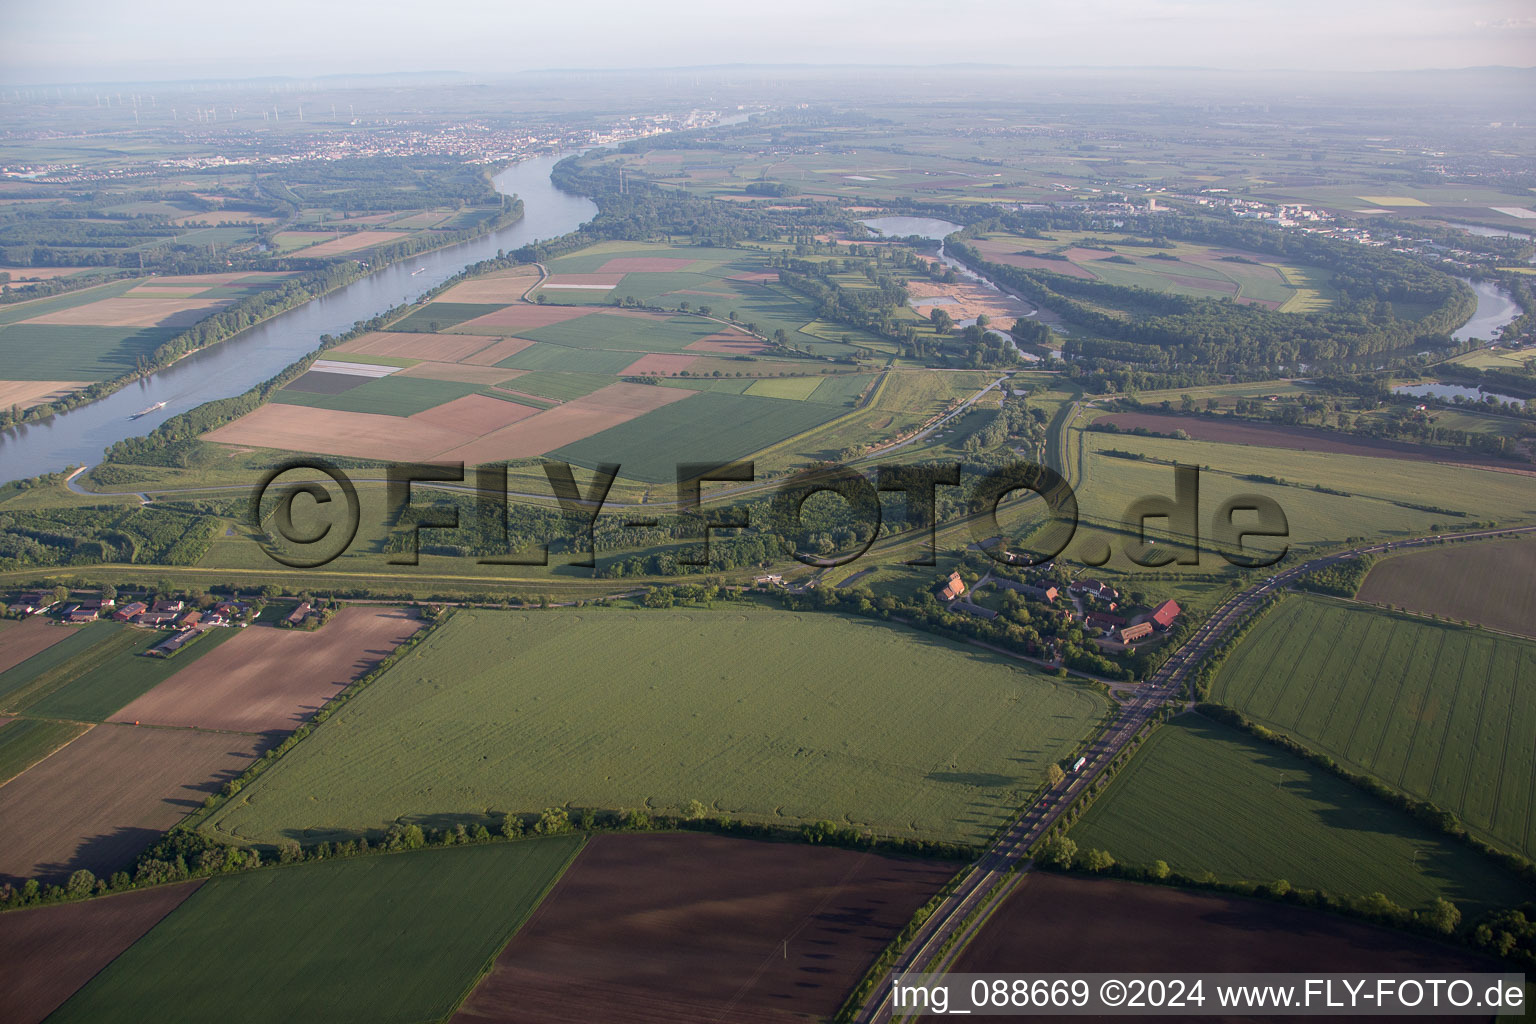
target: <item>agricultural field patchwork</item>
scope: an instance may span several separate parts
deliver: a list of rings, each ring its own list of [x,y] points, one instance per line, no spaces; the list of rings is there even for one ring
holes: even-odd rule
[[[581,846],[580,837],[552,837],[509,843],[364,856],[219,877],[209,881],[80,990],[49,1019],[57,1022],[142,1020],[267,1022],[276,1019],[365,1020],[406,1024],[447,1017],[507,939],[520,927]],[[294,909],[302,907],[310,923],[295,930]]]
[[[382,331],[367,333],[341,344],[273,396],[272,403],[204,436],[214,442],[357,457],[492,461],[550,454],[581,463],[620,461],[625,476],[645,483],[672,478],[676,460],[723,461],[766,449],[850,412],[872,388],[874,376],[821,362],[769,360],[761,334],[784,329],[793,335],[788,344],[823,356],[853,352],[813,323],[809,300],[778,288],[775,273],[762,272],[762,255],[733,249],[604,243],[551,261],[549,278],[536,291],[557,297],[555,302],[523,301],[523,294],[540,281],[533,268],[520,267],[465,281]],[[595,279],[647,284],[637,298],[679,311],[667,313],[616,306],[569,285],[593,286]],[[694,452],[699,437],[711,438],[711,451]],[[746,396],[737,401],[714,401],[715,392]],[[662,407],[706,393],[670,412]],[[697,431],[698,423],[720,424],[719,431]],[[667,446],[692,440],[685,454]]]
[[[454,1023],[561,1024],[570,1020],[571,1005],[640,1006],[674,1024],[698,1024],[725,1019],[742,1024],[783,1024],[789,1020],[830,1018],[866,967],[917,908],[955,873],[955,864],[796,844],[685,834],[593,836],[529,924],[515,936],[454,1017]]]
[[[14,1024],[40,1024],[59,1006],[186,899],[202,883],[197,881],[157,887],[59,907],[38,907],[0,914],[0,990],[6,993],[6,1019]]]
[[[1152,246],[1108,232],[1053,231],[1046,240],[1005,233],[986,234],[972,243],[986,259],[1004,265],[1197,298],[1222,298],[1289,312],[1328,308],[1336,294],[1327,283],[1328,273],[1320,268],[1287,263],[1273,256],[1215,245],[1181,241]]]
[[[870,621],[749,609],[744,612],[687,610],[662,613],[601,610],[547,613],[462,610],[209,820],[211,832],[247,842],[271,842],[291,834],[317,840],[435,814],[538,810],[546,807],[680,809],[697,799],[713,814],[787,825],[830,818],[882,834],[975,842],[984,838],[1044,777],[1045,764],[1070,753],[1106,710],[1099,695],[948,641]],[[626,652],[615,673],[614,651]]]
[[[0,787],[0,831],[11,838],[0,849],[0,881],[35,877],[57,882],[81,867],[102,878],[127,866],[142,851],[222,785],[244,771],[262,750],[258,737],[122,725],[98,725]]]
[[[247,296],[274,287],[290,275],[282,272],[233,273],[131,278],[6,306],[0,312],[0,391],[12,392],[14,404],[34,404],[85,383],[113,378],[133,370],[141,358],[148,358],[161,344],[209,316]],[[36,386],[23,389],[22,381]]]
[[[1069,833],[1081,848],[1105,849],[1119,861],[1147,866],[1160,859],[1182,874],[1197,878],[1208,872],[1219,880],[1270,883],[1282,878],[1297,886],[1359,897],[1381,892],[1400,905],[1418,909],[1430,905],[1437,896],[1450,899],[1468,916],[1531,899],[1536,891],[1486,857],[1285,751],[1193,714],[1159,728]]]
[[[1536,643],[1321,598],[1289,598],[1262,620],[1227,661],[1212,685],[1211,697],[1401,791],[1451,811],[1470,829],[1503,847],[1529,856],[1536,848],[1536,750],[1529,741],[1536,733],[1536,698],[1525,685],[1536,676]]]

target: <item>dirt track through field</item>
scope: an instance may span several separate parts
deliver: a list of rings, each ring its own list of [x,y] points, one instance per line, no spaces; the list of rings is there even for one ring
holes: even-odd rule
[[[314,632],[263,625],[252,626],[123,708],[111,720],[245,732],[292,731],[339,691],[373,667],[424,624],[406,609],[344,608],[326,625]]]
[[[0,881],[34,877],[61,880],[80,867],[102,876],[129,865],[134,857],[227,781],[242,773],[258,753],[260,740],[250,736],[101,724],[0,788]]]
[[[769,843],[715,836],[670,834],[595,836],[529,922],[512,940],[453,1020],[457,1024],[491,1021],[524,1024],[566,1024],[574,1007],[601,1007],[604,1024],[778,1024],[831,1017],[874,956],[957,868],[953,865],[798,844]]]
[[[4,993],[4,1019],[10,1024],[38,1024],[195,891],[202,883],[201,879],[64,905],[31,908],[0,915],[0,993]]]

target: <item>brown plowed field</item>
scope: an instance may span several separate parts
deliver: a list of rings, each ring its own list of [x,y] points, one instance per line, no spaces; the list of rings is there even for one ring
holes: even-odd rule
[[[1385,440],[1380,440],[1302,427],[1260,424],[1214,418],[1146,413],[1115,413],[1096,417],[1094,423],[1111,423],[1123,430],[1141,428],[1165,434],[1181,429],[1197,440],[1285,449],[1442,463],[1526,474],[1533,472],[1507,461],[1482,457],[1460,449],[1442,448]]]
[[[67,395],[84,386],[86,382],[64,381],[22,381],[0,380],[0,407],[9,409],[13,405],[20,405],[24,410],[36,405],[54,401]]]
[[[1478,623],[1495,629],[1536,638],[1536,549],[1536,538],[1524,537],[1517,539],[1437,547],[1392,556],[1378,562],[1368,574],[1356,597],[1361,601],[1402,607],[1413,611]]]
[[[38,1024],[186,899],[203,883],[201,879],[56,906],[31,908],[0,915],[0,989],[5,1003],[4,1020],[12,1024]]]
[[[666,353],[651,353],[643,356],[621,371],[621,375],[671,375],[687,369],[697,361],[697,356]]]
[[[55,624],[45,617],[33,616],[19,622],[7,622],[0,626],[0,672],[5,671],[72,635],[73,631],[66,627]]]
[[[410,421],[462,431],[474,435],[481,435],[522,420],[538,412],[538,408],[473,393],[408,417]]]
[[[458,303],[516,303],[539,277],[537,268],[529,266],[516,268],[458,284],[441,295],[436,297],[435,301]]]
[[[344,344],[335,354],[356,353],[401,358],[412,358],[456,363],[492,343],[483,337],[466,337],[427,333],[399,332],[371,332]]]
[[[262,405],[236,421],[202,435],[204,440],[227,444],[367,458],[425,461],[441,452],[470,442],[473,434],[415,422],[405,417],[337,411],[285,404]]]
[[[1157,972],[1192,970],[1215,972],[1371,972],[1474,971],[1499,969],[1463,950],[1323,912],[1271,902],[1113,880],[1070,877],[1040,871],[1029,873],[950,968],[957,973],[1040,971],[1077,972],[1092,971]]]
[[[425,361],[399,371],[398,376],[451,381],[474,384],[493,385],[516,377],[528,371],[489,366],[483,366],[449,362]]]
[[[75,325],[87,326],[178,327],[191,326],[213,311],[230,304],[232,299],[212,299],[193,296],[134,296],[122,295],[51,312],[22,322],[32,324]]]
[[[687,351],[739,354],[755,354],[763,351],[766,347],[764,343],[748,335],[732,332],[722,332],[692,342],[684,346]]]
[[[454,325],[450,331],[473,334],[505,334],[547,326],[588,315],[593,311],[589,308],[542,305],[527,303],[515,303],[500,310]]]
[[[384,231],[362,231],[298,250],[305,257],[323,257],[341,254],[394,241],[407,236],[410,232],[382,230]]]
[[[922,904],[955,872],[956,866],[806,845],[769,843],[713,835],[596,835],[454,1017],[455,1024],[490,1021],[524,1024],[565,1024],[574,1019],[602,1020],[606,1024],[780,1024],[831,1017],[871,961]]]
[[[483,436],[459,447],[442,452],[437,458],[442,461],[460,461],[474,465],[505,459],[537,456],[628,421],[660,407],[692,396],[695,392],[680,388],[659,387],[619,382]]]
[[[423,625],[408,609],[353,607],[341,610],[329,623],[314,632],[260,625],[244,628],[240,634],[169,678],[118,712],[111,720],[245,732],[291,731],[299,726],[336,693],[368,671]]]
[[[658,257],[616,257],[604,263],[600,269],[602,273],[662,272],[685,271],[698,261],[680,258]]]
[[[552,275],[545,280],[542,287],[550,289],[557,289],[563,286],[581,285],[586,286],[601,286],[610,288],[618,285],[624,276],[622,273],[562,273]]]
[[[102,877],[127,866],[136,855],[227,781],[243,772],[260,750],[260,739],[251,736],[101,724],[0,788],[0,880],[34,877],[59,880],[82,866]]]

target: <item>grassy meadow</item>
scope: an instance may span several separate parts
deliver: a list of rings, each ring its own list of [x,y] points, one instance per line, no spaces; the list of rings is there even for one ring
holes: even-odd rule
[[[1043,782],[1046,765],[1073,752],[1107,710],[1103,697],[978,650],[888,624],[821,614],[790,614],[750,608],[741,610],[495,612],[465,610],[339,712],[209,821],[212,831],[242,841],[273,842],[290,835],[316,839],[435,815],[539,810],[545,807],[644,808],[675,813],[694,800],[733,818],[788,825],[830,818],[888,835],[979,842]]]

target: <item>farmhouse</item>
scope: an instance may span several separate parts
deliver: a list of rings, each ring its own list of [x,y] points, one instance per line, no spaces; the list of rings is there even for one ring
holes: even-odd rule
[[[135,601],[118,608],[112,616],[118,621],[127,622],[135,620],[148,609],[148,605],[141,601]]]
[[[301,625],[304,621],[312,612],[312,605],[308,602],[302,602],[296,607],[294,611],[287,616],[287,623],[294,626]]]
[[[1076,594],[1100,599],[1111,603],[1111,608],[1121,595],[1116,589],[1098,580],[1085,578],[1074,582],[1069,585],[1069,592]]]
[[[1151,621],[1144,620],[1121,628],[1116,635],[1116,639],[1122,644],[1129,644],[1136,640],[1150,635],[1154,630]]]
[[[1170,599],[1160,604],[1151,614],[1150,618],[1157,626],[1163,629],[1168,629],[1181,612],[1180,606],[1174,600]]]
[[[42,612],[56,604],[51,594],[40,592],[28,592],[19,595],[17,601],[9,605],[9,611],[15,614],[26,616]]]
[[[147,653],[154,656],[166,657],[180,649],[199,635],[201,631],[195,628],[187,628],[179,630],[149,650]]]
[[[1097,626],[1102,628],[1111,629],[1125,626],[1127,621],[1124,617],[1096,610],[1087,612],[1085,618],[1086,624]]]
[[[952,572],[950,576],[939,591],[939,598],[943,601],[952,601],[964,594],[966,588],[963,580],[958,572]]]
[[[998,618],[998,612],[968,601],[957,600],[953,607],[957,610],[988,620]]]
[[[1049,604],[1054,602],[1059,594],[1058,588],[1051,583],[1043,587],[997,578],[994,582],[999,586],[1019,593],[1029,598]]]
[[[100,612],[99,608],[88,607],[84,604],[75,604],[67,607],[64,611],[64,621],[73,624],[86,623],[95,621],[99,618]]]

